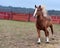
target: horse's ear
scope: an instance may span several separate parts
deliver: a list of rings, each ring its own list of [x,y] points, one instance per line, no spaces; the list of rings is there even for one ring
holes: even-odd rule
[[[41,8],[41,5],[39,5],[39,8]]]
[[[37,8],[36,4],[35,7],[36,8]]]

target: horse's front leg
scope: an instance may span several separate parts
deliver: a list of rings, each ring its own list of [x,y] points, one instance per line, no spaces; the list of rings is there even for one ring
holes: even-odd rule
[[[40,44],[41,43],[40,36],[40,31],[41,30],[37,29],[38,36],[38,40],[37,43]]]
[[[49,43],[49,33],[47,29],[45,29],[45,33],[46,39],[46,43]]]

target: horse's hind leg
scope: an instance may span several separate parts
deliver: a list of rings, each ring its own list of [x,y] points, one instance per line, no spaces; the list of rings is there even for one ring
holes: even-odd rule
[[[53,33],[54,35],[53,29],[53,25],[50,26],[52,34],[52,38],[54,41],[54,37]]]
[[[51,31],[53,36],[53,25],[50,25]]]
[[[37,43],[40,44],[41,43],[40,36],[40,31],[41,30],[37,29],[38,36],[38,40]]]

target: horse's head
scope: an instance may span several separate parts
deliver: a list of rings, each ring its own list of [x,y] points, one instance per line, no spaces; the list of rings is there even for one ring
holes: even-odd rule
[[[37,6],[35,4],[35,10],[33,15],[34,17],[37,16],[42,15],[42,9],[41,5]]]

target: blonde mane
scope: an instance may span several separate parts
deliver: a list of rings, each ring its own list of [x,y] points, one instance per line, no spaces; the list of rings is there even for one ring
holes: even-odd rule
[[[44,5],[41,5],[42,11],[44,16],[47,17],[48,15],[47,16],[47,11]]]

